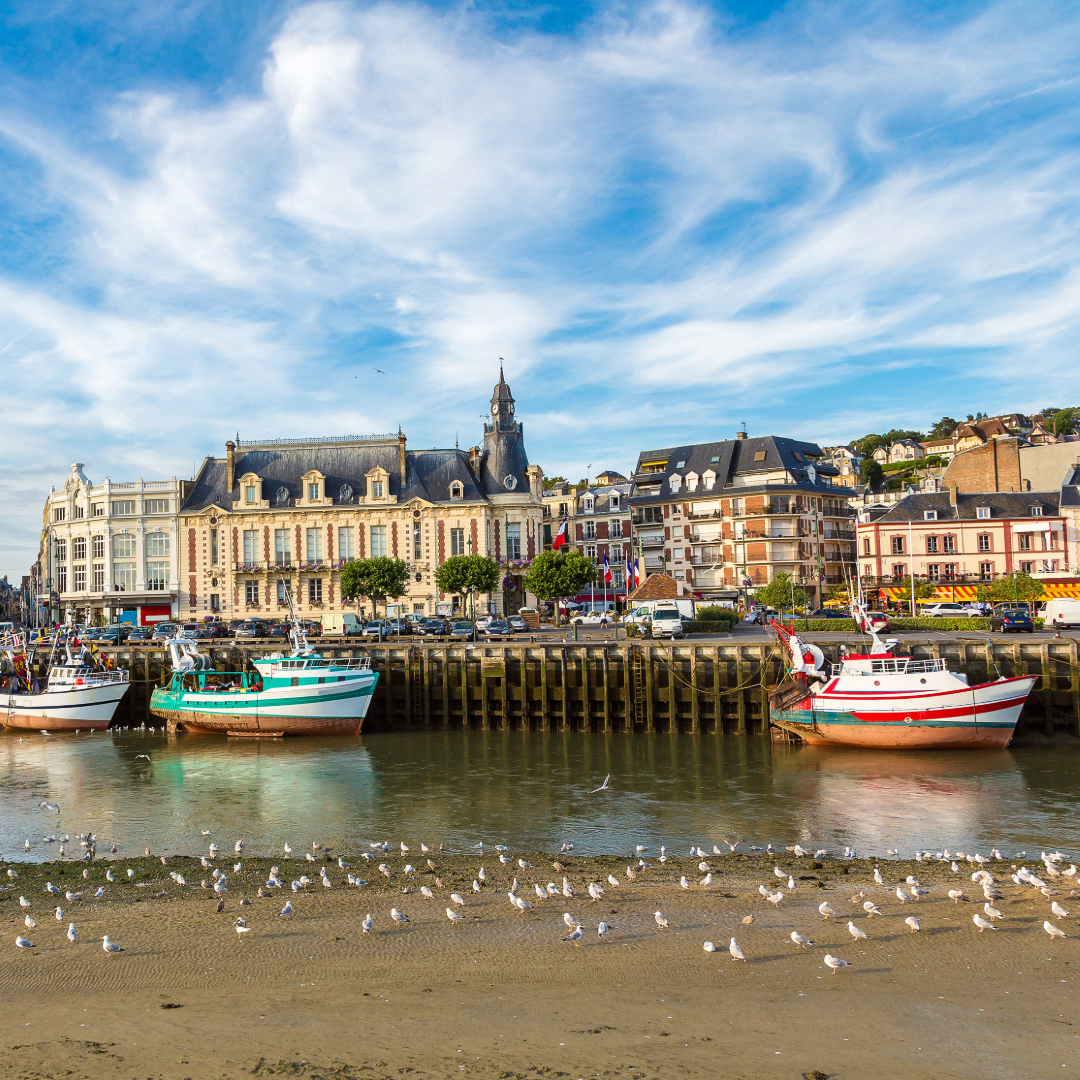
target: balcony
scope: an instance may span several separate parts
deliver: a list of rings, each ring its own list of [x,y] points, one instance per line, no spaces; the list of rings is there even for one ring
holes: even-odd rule
[[[660,508],[656,507],[649,507],[638,511],[633,517],[633,526],[638,527],[648,525],[663,524],[663,515]]]
[[[852,541],[856,539],[856,533],[852,530],[831,530],[821,534],[823,540],[846,541]]]
[[[263,566],[259,563],[238,563],[234,565],[234,573],[242,574],[249,573],[251,574],[263,572]]]
[[[786,527],[776,524],[768,531],[745,529],[740,539],[751,540],[792,539],[810,536],[809,530],[801,524],[794,527]]]
[[[777,515],[782,516],[798,516],[805,512],[794,506],[775,506],[770,505],[763,508],[753,510],[745,509],[732,511],[732,518],[752,518]]]

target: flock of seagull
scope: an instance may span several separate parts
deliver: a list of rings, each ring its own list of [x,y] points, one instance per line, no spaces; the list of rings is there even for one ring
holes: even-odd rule
[[[1006,917],[996,905],[1003,897],[1000,883],[987,867],[1005,860],[996,848],[987,856],[945,851],[939,852],[915,851],[915,861],[948,863],[956,876],[966,872],[961,863],[978,867],[969,875],[972,886],[982,891],[983,909],[971,918],[978,933],[997,930],[996,923]],[[1077,885],[1078,868],[1060,852],[1042,852],[1043,877],[1024,865],[1014,868],[1008,879],[1023,890],[1032,890],[1050,902],[1050,913],[1060,921],[1071,914],[1057,899],[1059,888]],[[509,903],[522,914],[556,897],[574,901],[576,892],[565,865],[557,859],[551,864],[562,876],[561,885],[554,881],[533,883],[534,903],[524,897],[516,875],[506,893]],[[410,846],[401,840],[395,852],[405,863],[398,871],[378,859],[395,851],[387,840],[372,843],[359,857],[389,881],[404,877],[403,894],[412,894],[416,871]],[[605,881],[589,881],[586,891],[592,903],[600,901],[608,890],[633,884],[654,867],[644,857],[646,845],[636,845],[636,863],[626,866],[625,883],[609,872]],[[886,881],[878,864],[873,865],[874,886],[892,893],[901,906],[920,903],[931,892],[912,874],[894,886]],[[223,911],[229,887],[227,874],[214,864],[222,852],[212,840],[199,865],[211,875],[199,885],[217,895],[219,912]],[[302,874],[290,882],[275,864],[257,893],[266,899],[287,888],[296,895],[315,883],[315,877]],[[759,885],[758,894],[777,908],[798,887],[792,874],[775,864],[773,872],[779,886]],[[319,861],[318,882],[325,888],[334,888],[325,864],[332,856],[329,848],[314,841],[303,859],[312,864]],[[883,917],[885,900],[874,900],[861,890],[850,898],[856,917]],[[690,847],[690,857],[699,859],[697,887],[706,890],[715,882],[709,855],[697,845]],[[451,926],[465,922],[466,899],[458,891],[448,891],[450,905],[444,909]],[[525,873],[536,868],[522,856],[514,860],[505,844],[493,846],[500,865]],[[562,917],[568,932],[561,940],[579,946],[585,934],[584,924],[568,911]],[[51,901],[62,895],[69,904],[77,904],[85,894],[60,888],[48,880],[44,888]],[[363,888],[369,882],[351,872],[352,866],[339,855],[336,862],[349,886]],[[76,838],[85,852],[80,861],[91,862],[96,852],[96,837],[90,832]],[[822,859],[830,853],[823,849],[811,850],[796,844],[784,849],[798,858]],[[447,850],[442,843],[435,850],[423,843],[418,846],[430,873],[439,870],[431,855]],[[438,875],[433,885],[419,884],[419,896],[437,902],[436,889],[448,890]],[[481,865],[472,881],[473,894],[485,893],[489,875]],[[732,935],[726,948],[733,961],[747,962],[745,951]],[[39,925],[30,912],[31,900],[19,896],[27,932]],[[824,921],[843,918],[827,899],[816,907]],[[949,888],[946,895],[956,905],[974,902],[963,888]],[[851,964],[827,952],[822,961],[834,974]],[[814,948],[814,941],[793,929],[789,939],[800,950]],[[855,943],[868,940],[868,933],[849,918],[846,927]],[[1042,927],[1052,940],[1066,938],[1065,932],[1047,918]],[[108,956],[123,952],[123,948],[104,934],[101,947]],[[396,927],[410,924],[409,916],[394,906],[389,918]],[[657,931],[667,931],[671,923],[659,908],[653,913]],[[910,933],[922,932],[921,920],[914,913],[903,918]],[[232,923],[241,939],[252,930],[242,915]],[[61,858],[71,837],[45,836],[45,843],[59,843]],[[362,934],[370,934],[376,926],[370,911],[361,922]],[[14,941],[18,949],[34,949],[34,943],[20,933]],[[69,922],[65,936],[72,945],[79,941],[75,923]],[[604,940],[612,928],[602,920],[595,931],[599,940]],[[169,875],[178,887],[188,886],[185,877],[174,869]],[[279,915],[286,918],[294,913],[292,899],[287,899]],[[233,846],[234,856],[240,860],[246,842],[238,839]],[[58,903],[53,916],[62,927],[66,915]],[[716,953],[719,947],[711,940],[703,941],[704,952]],[[682,875],[677,885],[685,892],[695,887]],[[664,865],[670,857],[665,846],[659,847],[659,862]],[[110,865],[104,875],[109,884],[118,881]],[[286,859],[292,859],[294,851],[287,842],[281,850]],[[58,804],[43,802],[41,808],[59,814]],[[574,846],[564,842],[558,856],[570,855]],[[732,854],[745,841],[725,841]],[[780,855],[772,845],[752,850]],[[756,920],[752,913],[741,920],[749,928]],[[92,893],[94,900],[104,897],[104,885]],[[859,858],[853,849],[845,848],[844,858]],[[134,869],[126,868],[127,883],[133,883]],[[7,876],[14,881],[19,873],[8,867]],[[233,864],[233,873],[242,872],[242,861]],[[726,853],[714,844],[712,857]],[[484,843],[475,847],[483,858]],[[1015,858],[1026,858],[1026,852],[1017,852]],[[91,873],[87,867],[82,874],[87,880]],[[887,848],[890,857],[900,853]],[[158,856],[164,866],[168,857]],[[23,850],[31,849],[27,838]],[[251,905],[245,897],[239,904]],[[1080,897],[1074,888],[1069,895]]]

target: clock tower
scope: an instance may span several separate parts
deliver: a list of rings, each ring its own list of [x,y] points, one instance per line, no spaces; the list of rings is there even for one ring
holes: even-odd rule
[[[522,426],[515,418],[515,402],[500,362],[500,378],[494,389],[490,404],[491,410],[491,423],[485,423],[481,471],[483,484],[488,494],[527,493],[529,489],[528,460],[524,447]]]

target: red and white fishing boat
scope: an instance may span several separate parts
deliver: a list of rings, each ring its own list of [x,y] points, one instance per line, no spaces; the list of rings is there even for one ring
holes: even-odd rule
[[[808,743],[896,749],[977,748],[1002,748],[1009,744],[1025,701],[1037,677],[1021,676],[970,686],[966,675],[949,671],[943,659],[918,660],[893,654],[895,638],[883,643],[874,628],[869,629],[873,644],[868,654],[843,653],[839,664],[830,664],[816,645],[802,641],[793,630],[773,620],[770,625],[791,655],[791,678],[770,693],[770,717],[772,724],[798,735]],[[853,604],[857,623],[861,625],[859,605]]]

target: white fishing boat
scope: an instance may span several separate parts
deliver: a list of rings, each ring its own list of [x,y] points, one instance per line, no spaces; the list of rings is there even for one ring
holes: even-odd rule
[[[1009,744],[1024,704],[1037,679],[1033,676],[1006,678],[971,686],[965,674],[949,671],[943,658],[919,660],[894,654],[895,638],[883,643],[875,629],[860,618],[859,604],[854,604],[856,621],[868,626],[872,644],[869,654],[842,653],[839,664],[829,663],[818,646],[804,641],[792,629],[774,620],[769,623],[790,654],[789,679],[770,692],[770,722],[810,743],[896,749],[953,748],[1002,748]]]
[[[244,736],[359,734],[378,680],[367,657],[339,659],[323,657],[312,649],[299,622],[294,618],[290,626],[291,652],[253,661],[254,671],[214,671],[210,658],[201,653],[195,641],[174,639],[168,643],[173,672],[169,684],[152,692],[150,712],[167,720],[176,730]]]
[[[111,721],[117,705],[129,687],[129,672],[112,669],[108,660],[79,639],[74,630],[62,629],[52,639],[46,680],[43,686],[30,674],[34,650],[28,650],[24,635],[9,635],[0,645],[0,677],[5,685],[0,688],[0,726],[13,729],[45,731],[55,733],[106,729]]]

